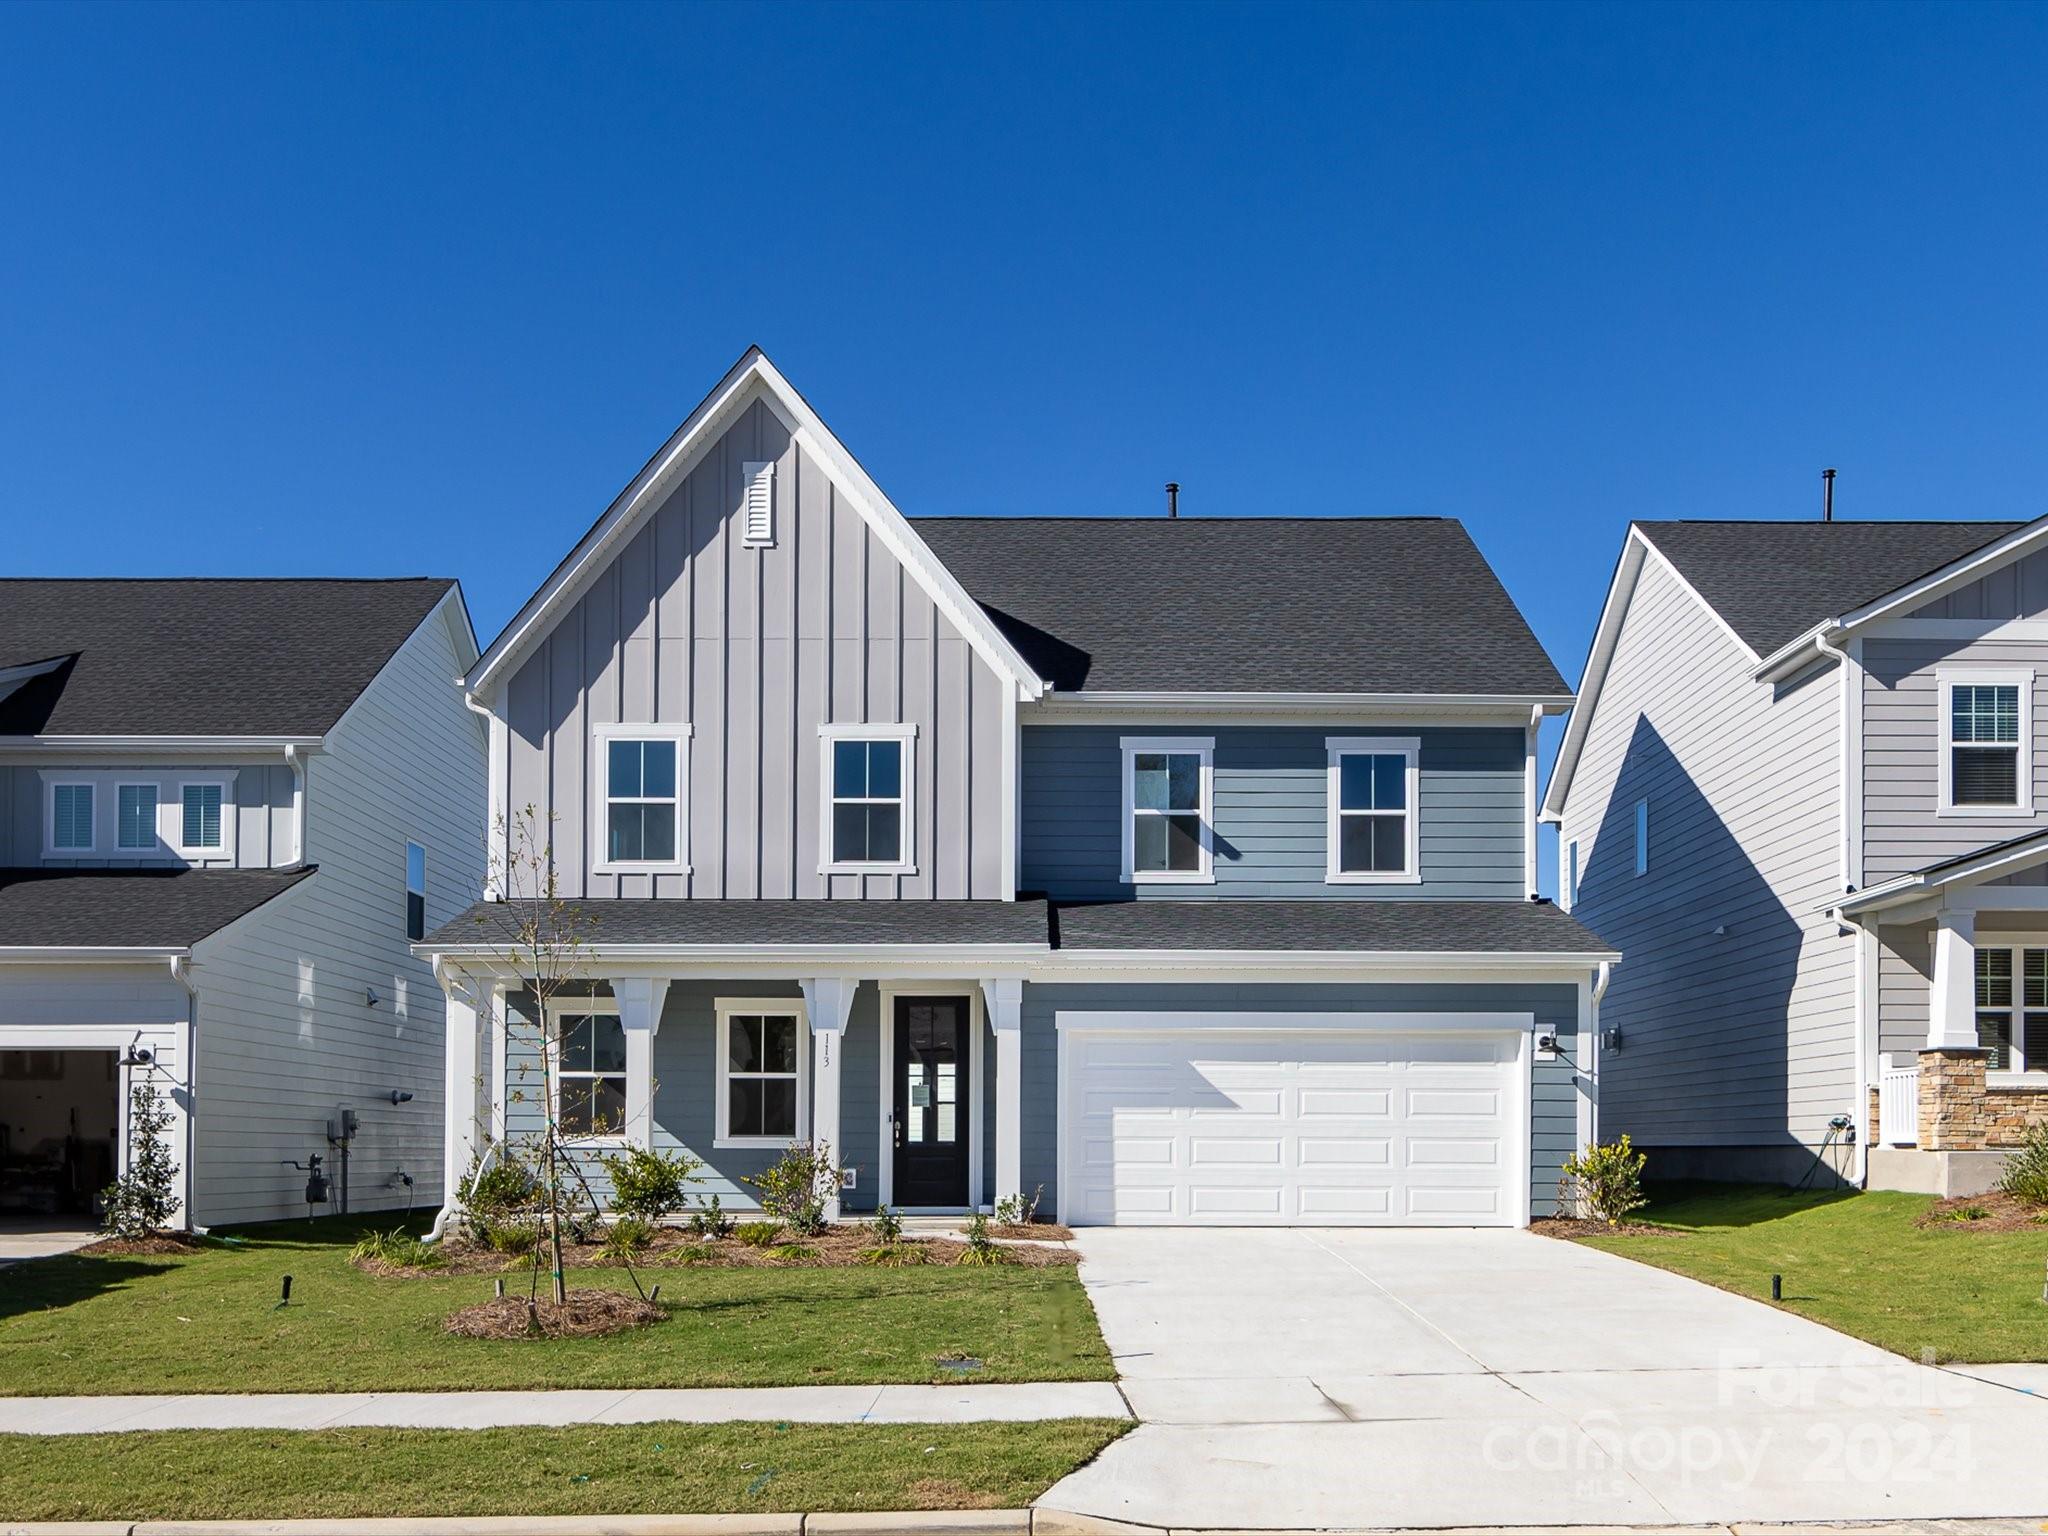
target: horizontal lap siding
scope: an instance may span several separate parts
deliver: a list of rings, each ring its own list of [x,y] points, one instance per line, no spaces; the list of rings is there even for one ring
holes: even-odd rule
[[[1752,662],[1658,559],[1646,560],[1575,773],[1561,831],[1563,859],[1576,842],[1581,882],[1573,913],[1623,954],[1602,1008],[1602,1026],[1622,1030],[1623,1048],[1603,1054],[1601,1128],[1605,1138],[1625,1132],[1644,1145],[1728,1146],[1820,1141],[1832,1116],[1854,1108],[1854,943],[1824,916],[1839,879],[1839,683],[1831,670],[1776,688],[1751,681]],[[1649,802],[1650,871],[1635,876],[1635,803]]]
[[[1512,1012],[1532,1014],[1538,1023],[1557,1032],[1562,1052],[1557,1060],[1535,1062],[1533,1076],[1531,1186],[1534,1213],[1552,1214],[1561,1163],[1576,1147],[1578,1095],[1575,1070],[1578,995],[1576,987],[1547,984],[1437,985],[1254,983],[1228,985],[1152,983],[1026,984],[1022,1009],[1022,1187],[1026,1197],[1043,1185],[1042,1214],[1052,1212],[1057,1188],[1059,1011],[1204,1012]]]
[[[753,403],[512,675],[500,706],[509,723],[509,806],[555,814],[551,839],[565,896],[999,898],[1002,697],[998,680],[766,407]],[[821,876],[819,725],[828,722],[915,723],[914,873],[907,876]],[[688,723],[689,876],[592,874],[597,766],[589,735],[594,721]],[[735,524],[747,462],[775,462],[776,542],[768,549],[742,547]]]
[[[1033,725],[1022,730],[1022,888],[1071,899],[1208,899],[1225,896],[1330,898],[1519,897],[1525,896],[1524,733],[1518,730],[1436,729],[1367,732],[1355,728],[1227,727],[1169,731],[1156,726]],[[1374,734],[1420,737],[1420,884],[1333,884],[1327,881],[1327,737]],[[1122,881],[1122,736],[1178,734],[1214,738],[1214,885],[1128,884]]]

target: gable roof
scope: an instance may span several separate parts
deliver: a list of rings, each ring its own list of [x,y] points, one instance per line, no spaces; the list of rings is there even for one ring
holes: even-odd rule
[[[1766,657],[1816,625],[1890,593],[2025,526],[2018,522],[1934,521],[1895,522],[1686,520],[1640,521],[1634,525],[1759,658]]]
[[[314,865],[283,869],[245,870],[172,868],[145,870],[0,869],[0,956],[8,950],[75,948],[100,949],[183,950],[261,906],[315,872]]]
[[[1465,528],[1456,519],[1323,517],[919,518],[915,526],[1038,673],[1063,691],[1567,696],[1570,690]]]
[[[0,579],[0,672],[17,674],[11,685],[0,681],[0,736],[311,738],[330,729],[398,649],[457,584],[442,577],[391,580],[291,579]]]
[[[759,399],[778,417],[798,445],[822,466],[838,491],[983,659],[1024,694],[1035,698],[1045,685],[943,565],[812,408],[758,347],[751,346],[616,498],[484,652],[463,681],[471,693],[482,693],[552,627],[552,619],[570,607],[664,499],[667,490],[688,474],[746,408]]]

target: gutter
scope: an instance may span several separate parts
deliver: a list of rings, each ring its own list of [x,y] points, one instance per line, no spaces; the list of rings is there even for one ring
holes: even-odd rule
[[[271,756],[287,751],[316,752],[324,749],[325,736],[293,736],[230,737],[155,735],[37,735],[33,736],[0,736],[0,755],[21,753],[60,755],[82,752],[110,752],[189,755],[194,754],[238,756],[257,754]]]
[[[183,983],[184,977],[178,974],[183,963],[189,961],[191,948],[182,946],[149,946],[127,947],[92,946],[0,946],[0,964],[123,963],[171,964],[174,976]]]

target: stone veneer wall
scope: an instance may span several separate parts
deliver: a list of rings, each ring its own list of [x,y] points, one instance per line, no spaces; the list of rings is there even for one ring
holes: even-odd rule
[[[1919,1146],[1925,1150],[1983,1151],[2020,1146],[2030,1125],[2048,1123],[2048,1086],[2019,1088],[1989,1087],[1986,1082],[1986,1052],[1981,1049],[1937,1049],[1918,1053]]]

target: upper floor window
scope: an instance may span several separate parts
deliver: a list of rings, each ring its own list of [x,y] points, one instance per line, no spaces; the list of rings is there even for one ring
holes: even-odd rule
[[[1577,841],[1573,840],[1568,845],[1567,868],[1564,883],[1564,904],[1567,911],[1571,910],[1577,903],[1580,877],[1579,872],[1579,849]]]
[[[805,1091],[807,1031],[802,1005],[793,999],[720,999],[717,1003],[717,1107],[713,1143],[718,1146],[781,1146],[804,1137],[808,1119]]]
[[[158,820],[159,787],[154,783],[122,783],[117,786],[116,846],[123,852],[153,851],[158,845]]]
[[[1938,808],[1941,813],[2031,813],[2031,672],[2006,669],[1942,670],[1938,675],[1943,720]]]
[[[405,918],[407,938],[415,942],[424,938],[426,926],[426,851],[422,845],[408,840],[406,847],[406,905]]]
[[[687,743],[692,729],[687,725],[605,724],[595,729],[600,793],[593,796],[597,811],[595,871],[599,873],[687,872]]]
[[[1122,738],[1123,778],[1122,874],[1125,881],[1135,883],[1213,883],[1213,738]]]
[[[1336,883],[1412,883],[1419,880],[1418,834],[1419,738],[1328,738],[1328,819],[1327,880]]]
[[[218,782],[195,782],[181,785],[181,846],[186,852],[215,853],[226,851],[225,785]]]
[[[827,848],[820,867],[823,873],[912,873],[914,868],[912,807],[914,725],[824,725],[820,730],[826,757],[823,776],[825,796],[822,836]]]
[[[553,1001],[549,1006],[557,1063],[555,1090],[557,1123],[563,1136],[586,1139],[622,1136],[628,1095],[625,1032],[614,1001],[604,998],[578,998]]]
[[[1649,867],[1649,808],[1647,800],[1639,800],[1635,807],[1634,873],[1638,876],[1646,875]]]
[[[1989,1072],[2048,1071],[2048,949],[1977,946],[1975,960],[1975,994],[1978,1043],[1987,1053],[1985,1065]]]
[[[89,782],[58,782],[51,786],[49,831],[47,845],[51,854],[90,853],[96,846],[94,785]]]

